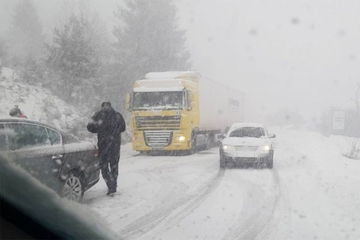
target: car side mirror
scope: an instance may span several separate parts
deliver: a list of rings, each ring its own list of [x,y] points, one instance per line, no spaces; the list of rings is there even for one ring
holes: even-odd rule
[[[269,134],[269,138],[275,138],[277,136],[274,134]]]
[[[223,133],[219,135],[218,134],[218,139],[221,140],[222,140],[227,136]]]

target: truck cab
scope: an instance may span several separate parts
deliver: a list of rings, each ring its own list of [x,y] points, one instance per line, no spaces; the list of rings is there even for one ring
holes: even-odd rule
[[[133,131],[133,139],[132,144],[134,150],[142,152],[155,151],[175,151],[188,150],[192,148],[194,143],[191,138],[191,130],[198,124],[197,91],[197,82],[191,77],[195,74],[182,74],[182,78],[175,78],[180,74],[172,73],[151,73],[146,75],[145,79],[136,81],[134,85],[133,91],[129,96],[127,102],[128,109],[132,112],[131,126]]]
[[[192,71],[186,72],[160,72],[148,73],[143,80],[135,81],[132,93],[128,94],[126,100],[127,109],[132,112],[131,125],[133,132],[133,138],[132,145],[134,150],[144,153],[152,151],[185,151],[189,153],[193,153],[201,149],[207,149],[218,142],[218,138],[232,122],[241,122],[243,119],[243,94],[231,88],[202,76],[199,73]]]

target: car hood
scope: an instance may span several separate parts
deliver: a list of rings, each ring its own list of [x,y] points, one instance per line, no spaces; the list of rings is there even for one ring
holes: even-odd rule
[[[271,140],[264,138],[253,138],[247,137],[243,138],[233,137],[229,137],[224,139],[223,138],[222,144],[225,145],[239,145],[258,146],[268,144],[272,143],[271,142]]]

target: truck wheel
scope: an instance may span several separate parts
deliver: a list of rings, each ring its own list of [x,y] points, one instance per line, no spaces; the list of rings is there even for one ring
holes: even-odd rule
[[[139,151],[139,154],[142,156],[148,156],[149,155],[149,151]]]
[[[193,154],[197,152],[196,140],[196,136],[195,132],[192,132],[191,137],[191,151],[190,149],[191,154]]]
[[[210,147],[211,143],[210,145],[211,140],[209,135],[206,135],[205,147],[205,151],[206,150],[210,149]]]

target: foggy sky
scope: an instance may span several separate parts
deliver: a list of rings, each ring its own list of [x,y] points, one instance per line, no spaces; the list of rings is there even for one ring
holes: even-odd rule
[[[353,106],[352,100],[356,86],[356,82],[360,82],[360,1],[344,1],[340,0],[324,1],[297,0],[275,1],[203,0],[181,0],[175,1],[179,8],[178,14],[180,27],[188,32],[188,48],[191,52],[194,69],[214,80],[229,85],[246,93],[246,112],[247,120],[262,121],[267,113],[285,108],[295,108],[307,119],[319,115],[322,110],[332,106],[340,108]],[[51,31],[55,22],[54,13],[60,6],[60,0],[35,0],[36,4],[39,8],[39,15],[46,33]],[[113,12],[120,1],[111,0],[105,1],[91,0],[92,5],[98,10],[110,33],[113,25]],[[11,8],[17,1],[9,0],[0,0],[1,36],[10,18]]]
[[[285,107],[296,108],[307,120],[313,116],[318,116],[320,111],[330,106],[341,108],[355,105],[349,99],[353,97],[356,83],[360,81],[360,1],[238,1],[234,0],[220,1],[199,0],[199,1],[182,1],[181,9],[183,13],[182,18],[184,27],[188,29],[189,45],[192,51],[195,67],[205,74],[217,80],[223,81],[246,93],[248,99],[247,114],[250,120],[261,119],[261,114]],[[186,16],[186,9],[191,9]]]

